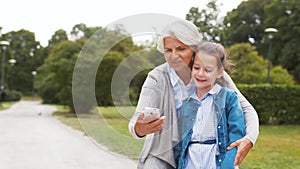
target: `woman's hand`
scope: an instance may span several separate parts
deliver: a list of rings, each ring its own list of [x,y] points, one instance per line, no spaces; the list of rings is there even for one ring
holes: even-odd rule
[[[234,142],[227,147],[227,150],[231,150],[232,148],[237,147],[238,149],[235,160],[234,165],[235,166],[239,165],[244,159],[248,153],[251,149],[253,145],[252,144],[248,139],[244,138],[243,138],[241,139],[240,139],[235,142]]]
[[[137,135],[137,136],[142,137],[148,134],[154,133],[158,131],[160,131],[163,126],[165,120],[165,116],[160,117],[159,115],[155,115],[149,116],[145,118],[143,113],[141,113],[141,114],[138,118],[136,123],[135,124],[134,129]]]

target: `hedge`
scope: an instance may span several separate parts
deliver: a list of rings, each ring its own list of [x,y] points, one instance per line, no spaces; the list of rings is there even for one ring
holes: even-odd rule
[[[256,110],[259,116],[260,124],[300,124],[299,119],[300,121],[300,85],[273,85],[265,84],[263,85],[237,85],[240,91],[248,100],[252,104]]]

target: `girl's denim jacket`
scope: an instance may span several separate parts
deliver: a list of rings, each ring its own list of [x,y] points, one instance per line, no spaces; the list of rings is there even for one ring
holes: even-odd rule
[[[217,142],[219,155],[216,156],[216,165],[223,169],[234,169],[234,162],[237,150],[236,146],[234,149],[228,151],[226,148],[232,143],[237,140],[242,138],[245,134],[244,116],[241,108],[239,104],[237,94],[233,91],[223,86],[217,94],[213,95],[214,99],[213,103],[215,111],[217,114],[218,123],[217,128]],[[181,108],[179,124],[180,125],[181,135],[182,139],[179,145],[180,149],[178,153],[178,146],[175,150],[175,154],[179,154],[179,159],[175,159],[178,163],[178,169],[184,169],[186,152],[188,151],[188,147],[193,131],[193,126],[195,122],[197,112],[200,105],[198,101],[192,98],[189,98],[183,102],[183,104]]]

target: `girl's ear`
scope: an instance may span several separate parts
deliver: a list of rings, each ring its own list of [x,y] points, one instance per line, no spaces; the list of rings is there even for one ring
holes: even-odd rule
[[[217,78],[221,78],[223,74],[224,70],[224,67],[221,67],[218,71],[218,73]]]

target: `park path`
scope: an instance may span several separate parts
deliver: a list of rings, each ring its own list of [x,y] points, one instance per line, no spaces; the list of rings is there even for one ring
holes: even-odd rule
[[[55,109],[54,107],[47,105],[42,105],[38,102],[30,101],[20,101],[7,110],[0,111],[0,169],[132,169],[136,168],[136,163],[128,158],[110,153],[102,149],[86,136],[85,136],[80,132],[69,127],[61,123],[54,117],[50,115]]]

